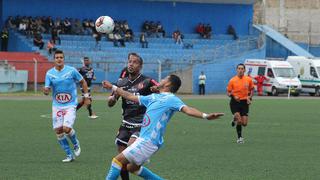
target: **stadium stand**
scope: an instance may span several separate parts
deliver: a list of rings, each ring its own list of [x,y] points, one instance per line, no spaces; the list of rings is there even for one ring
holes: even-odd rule
[[[38,53],[18,52],[13,53],[11,52],[0,52],[0,59],[6,60],[6,61],[10,66],[15,67],[16,70],[27,70],[28,72],[28,83],[30,83],[34,82],[34,72],[35,66],[34,68],[35,60],[37,61],[38,76],[37,81],[39,83],[43,83],[46,71],[52,67],[53,63],[48,61],[45,57],[42,56]]]

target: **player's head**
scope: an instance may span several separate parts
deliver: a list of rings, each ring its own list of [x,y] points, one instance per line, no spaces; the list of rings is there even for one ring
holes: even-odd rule
[[[83,61],[84,66],[85,66],[89,67],[91,63],[91,59],[90,61],[89,57],[85,57],[84,56]]]
[[[136,53],[129,53],[128,58],[128,70],[129,74],[136,74],[140,73],[141,68],[142,70],[143,63],[143,59]]]
[[[64,64],[64,55],[63,51],[59,50],[56,50],[54,54],[54,61],[56,66],[63,66]]]
[[[166,78],[161,80],[159,87],[161,89],[162,89],[167,92],[175,93],[177,92],[181,85],[181,81],[179,77],[175,75],[172,74],[172,75],[167,76]]]
[[[237,75],[241,77],[244,75],[245,69],[245,65],[241,63],[237,65]]]

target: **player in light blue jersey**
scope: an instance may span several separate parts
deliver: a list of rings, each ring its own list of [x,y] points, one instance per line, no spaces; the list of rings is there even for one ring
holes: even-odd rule
[[[164,140],[163,139],[167,124],[176,111],[180,111],[190,116],[211,120],[216,119],[225,114],[221,113],[213,113],[207,114],[186,105],[176,96],[173,93],[177,92],[181,85],[181,81],[179,77],[175,75],[170,75],[161,81],[158,87],[160,94],[153,94],[146,96],[136,96],[119,88],[107,81],[103,81],[103,88],[111,89],[116,93],[124,98],[140,104],[146,106],[146,112],[144,116],[143,122],[139,137],[131,146],[127,147],[124,151],[113,158],[111,166],[105,180],[116,180],[119,176],[122,167],[126,166],[127,170],[145,179],[160,180],[162,178],[155,174],[147,168],[142,166],[153,154],[157,152],[162,145]]]
[[[47,71],[45,79],[45,86],[43,90],[44,94],[48,95],[51,88],[53,101],[52,103],[52,107],[53,129],[55,130],[59,144],[65,152],[67,156],[62,162],[72,162],[75,158],[74,156],[79,156],[81,151],[79,140],[77,138],[75,130],[73,129],[73,125],[76,118],[77,94],[77,81],[81,84],[85,93],[84,94],[86,104],[90,104],[90,103],[87,85],[81,74],[74,68],[66,65],[64,65],[64,54],[61,50],[56,50],[54,56],[54,60],[55,66]],[[74,147],[74,155],[73,154],[70,147],[67,138],[68,137],[72,143]]]

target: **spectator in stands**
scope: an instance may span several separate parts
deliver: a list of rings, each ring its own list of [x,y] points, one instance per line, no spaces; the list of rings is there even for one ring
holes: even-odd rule
[[[207,39],[210,39],[211,37],[212,28],[210,24],[206,24],[208,25],[204,26],[204,33],[203,37]]]
[[[91,35],[92,34],[92,30],[89,24],[89,21],[86,19],[84,19],[82,23],[83,28],[84,30],[84,34],[87,35]]]
[[[40,32],[38,32],[34,34],[34,37],[33,42],[35,46],[39,47],[39,49],[43,49],[44,44],[42,36]]]
[[[201,73],[199,76],[199,95],[205,95],[205,86],[206,76],[202,70]]]
[[[39,33],[44,33],[46,30],[42,24],[43,24],[42,21],[43,20],[39,17],[36,17],[35,24],[36,22],[37,31],[41,32]]]
[[[140,43],[143,49],[144,48],[148,48],[148,41],[146,39],[145,34],[143,31],[140,36]]]
[[[57,30],[59,33],[63,33],[62,23],[59,17],[57,18],[56,19],[54,25],[54,26]]]
[[[126,29],[126,32],[124,36],[124,40],[127,42],[134,42],[132,31],[131,32],[129,28],[127,31]]]
[[[142,32],[145,32],[147,36],[150,36],[151,34],[151,22],[147,21],[146,21],[143,23]]]
[[[199,23],[196,28],[196,32],[202,37],[204,36],[204,25],[201,23]]]
[[[65,34],[71,34],[71,23],[68,18],[65,18],[62,24],[64,31]]]
[[[52,52],[54,52],[58,49],[55,47],[55,44],[53,40],[51,39],[49,42],[48,40],[47,47],[48,52],[51,56]]]
[[[57,28],[55,27],[53,27],[51,31],[51,39],[52,39],[54,44],[56,44],[57,40],[59,45],[61,44],[61,40],[59,36],[59,32]]]
[[[162,24],[161,24],[159,20],[157,23],[157,37],[159,37],[158,34],[161,33],[163,38],[164,37],[165,37],[166,32],[165,31],[163,28]]]
[[[12,16],[9,16],[6,21],[5,26],[10,29],[15,29],[16,27],[15,22],[14,24],[14,20]]]
[[[181,44],[182,43],[183,35],[178,29],[177,30],[173,32],[172,36],[174,40],[175,43],[177,44]]]
[[[100,51],[101,47],[100,42],[102,37],[101,33],[97,32],[95,28],[92,35],[95,39],[96,41],[95,49],[96,48],[97,50],[97,47]]]
[[[9,33],[6,27],[4,27],[1,32],[1,51],[8,51],[8,47]]]
[[[233,26],[231,25],[229,25],[227,30],[227,34],[233,35],[234,40],[237,40],[238,38],[237,34]]]
[[[27,19],[24,19],[20,22],[18,30],[21,34],[26,35],[27,25],[27,21],[26,23]]]
[[[44,21],[44,26],[46,30],[46,33],[50,33],[53,27],[54,27],[54,23],[51,17],[52,16],[48,16]]]
[[[112,42],[113,42],[114,47],[117,47],[118,45],[115,39],[113,31],[111,34],[110,32],[107,36],[107,39]]]
[[[119,31],[117,31],[116,33],[115,31],[114,38],[117,45],[115,46],[118,46],[117,42],[119,42],[121,47],[125,47],[125,43],[124,39],[121,35]]]
[[[72,25],[72,33],[78,35],[83,35],[84,33],[84,31],[81,23],[79,19],[75,19],[75,21]]]

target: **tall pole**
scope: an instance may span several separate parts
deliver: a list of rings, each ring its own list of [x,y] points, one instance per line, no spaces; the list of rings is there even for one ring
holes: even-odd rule
[[[37,59],[33,58],[34,64],[34,93],[37,93],[37,81],[38,69],[37,65],[38,67],[37,63],[38,65]]]

